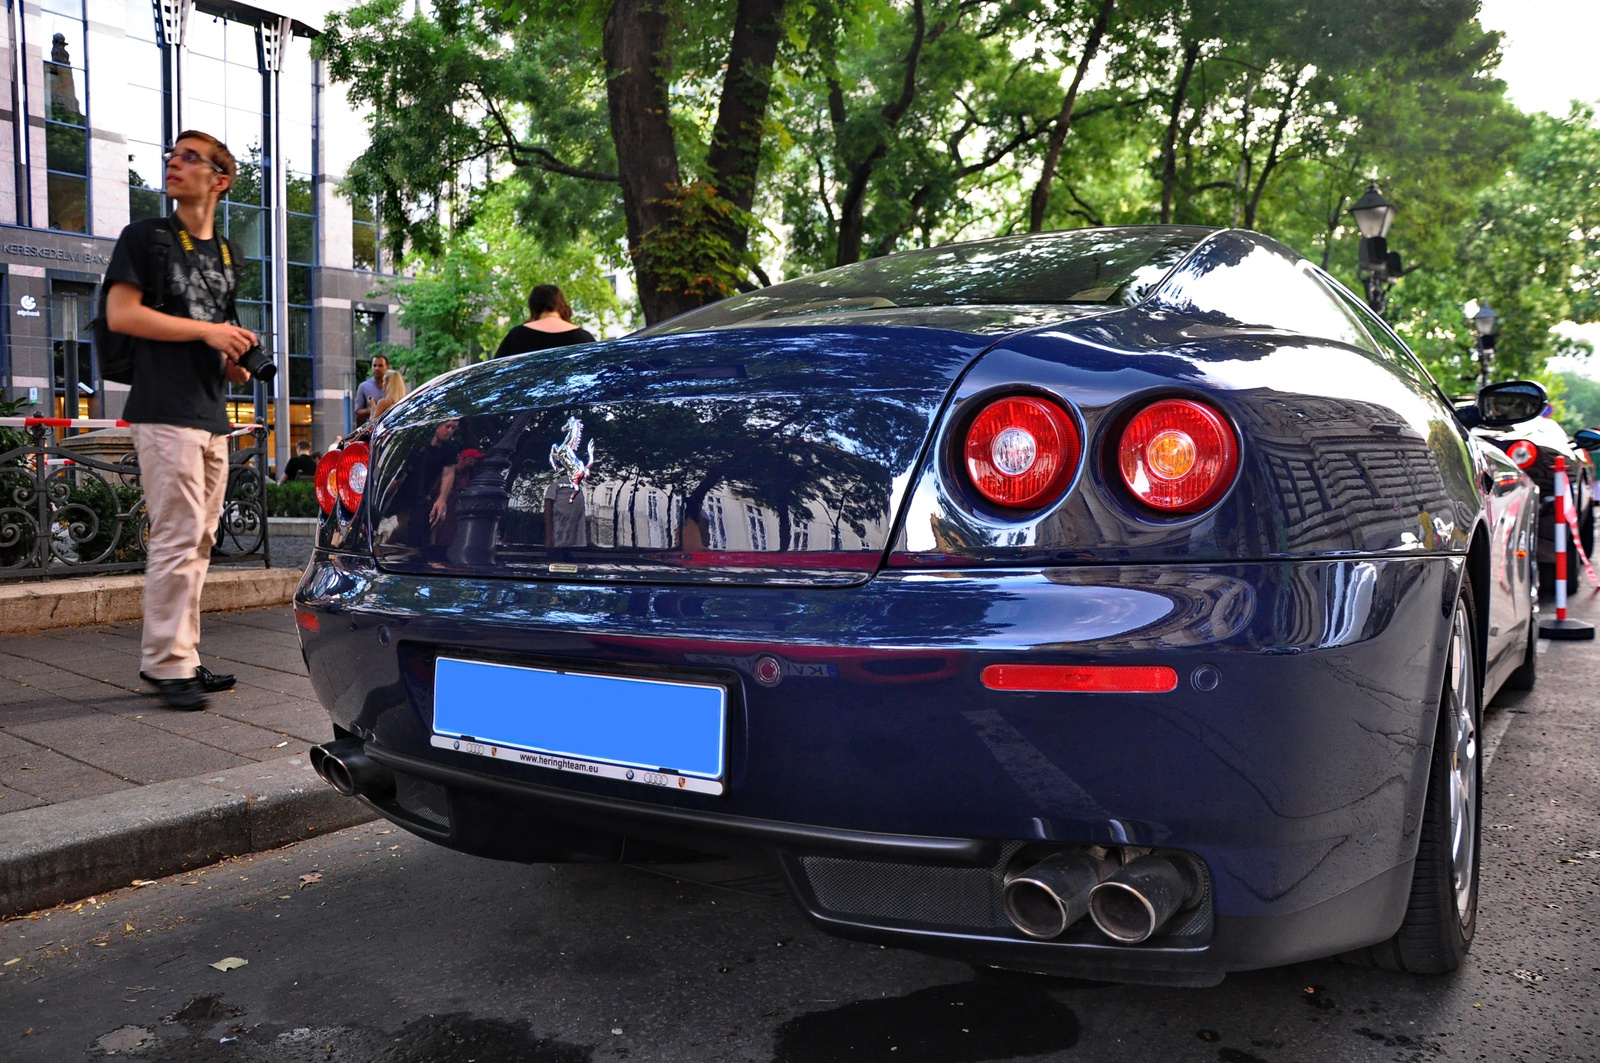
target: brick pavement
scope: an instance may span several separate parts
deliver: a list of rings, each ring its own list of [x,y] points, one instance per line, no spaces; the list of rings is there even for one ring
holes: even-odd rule
[[[240,681],[234,690],[213,696],[206,713],[186,713],[167,710],[138,677],[139,621],[0,637],[0,814],[114,792],[285,757],[332,737],[328,717],[312,694],[294,630],[292,608],[283,606],[229,613],[207,613],[203,619],[202,660],[215,671],[235,673]]]

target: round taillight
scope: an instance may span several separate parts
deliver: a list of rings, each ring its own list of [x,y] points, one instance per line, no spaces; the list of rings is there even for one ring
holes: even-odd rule
[[[1003,507],[1020,509],[1035,508],[1054,500],[1068,483],[1077,467],[1082,448],[1074,421],[1061,407],[1048,400],[1031,396],[1009,396],[990,403],[977,414],[967,431],[964,444],[965,467],[973,487],[990,502]]]
[[[1117,449],[1118,467],[1125,485],[1140,502],[1165,514],[1184,514],[1197,512],[1216,502],[1232,483],[1238,466],[1238,441],[1232,428],[1220,414],[1204,404],[1184,399],[1164,399],[1141,410],[1123,430]]]
[[[1539,448],[1531,442],[1526,440],[1516,440],[1507,447],[1506,453],[1519,468],[1526,469],[1532,466],[1537,460],[1539,456]]]
[[[338,471],[341,451],[330,449],[319,460],[315,476],[315,490],[319,507],[324,514],[331,514],[338,501]]]
[[[338,494],[340,502],[347,511],[353,512],[358,508],[367,483],[369,450],[365,442],[355,442],[340,450],[338,470]]]

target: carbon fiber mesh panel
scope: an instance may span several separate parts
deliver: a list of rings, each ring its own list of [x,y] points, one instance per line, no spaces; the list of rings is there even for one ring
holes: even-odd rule
[[[404,773],[395,773],[396,801],[405,811],[425,822],[434,824],[442,828],[448,828],[450,824],[447,790],[441,786]]]
[[[948,867],[866,861],[806,855],[799,860],[821,908],[839,914],[955,927],[994,928],[1010,926],[1000,904],[1003,870],[1021,844],[1007,844],[997,864],[989,868]]]

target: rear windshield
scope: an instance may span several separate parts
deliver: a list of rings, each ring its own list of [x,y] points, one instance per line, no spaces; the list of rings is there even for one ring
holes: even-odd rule
[[[883,324],[888,309],[972,306],[1085,308],[1129,305],[1143,297],[1208,232],[1204,229],[1165,227],[1073,230],[950,245],[877,258],[814,274],[699,308],[636,334],[650,335],[748,325],[836,323],[855,314]]]

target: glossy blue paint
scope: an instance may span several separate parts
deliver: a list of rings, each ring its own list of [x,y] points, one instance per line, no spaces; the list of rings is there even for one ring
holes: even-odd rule
[[[1200,852],[1218,868],[1218,912],[1249,916],[1302,909],[1410,859],[1415,833],[1373,825],[1415,823],[1443,661],[1441,632],[1462,566],[1457,558],[1411,558],[1212,566],[1135,566],[894,574],[848,589],[613,587],[416,577],[328,558],[310,568],[300,601],[330,617],[304,639],[313,684],[339,726],[392,749],[495,775],[639,802],[872,832],[1175,846]],[[727,796],[673,795],[604,780],[552,778],[552,773],[429,751],[433,659],[440,647],[455,655],[674,674],[726,682],[734,696]],[[1170,664],[1181,674],[1179,690],[1164,695],[1043,695],[990,692],[977,679],[984,665],[1014,661]],[[752,663],[764,652],[799,666],[771,689],[754,681]],[[1221,675],[1214,690],[1196,690],[1191,675],[1207,665]],[[387,649],[374,636],[380,622],[392,635]]]

